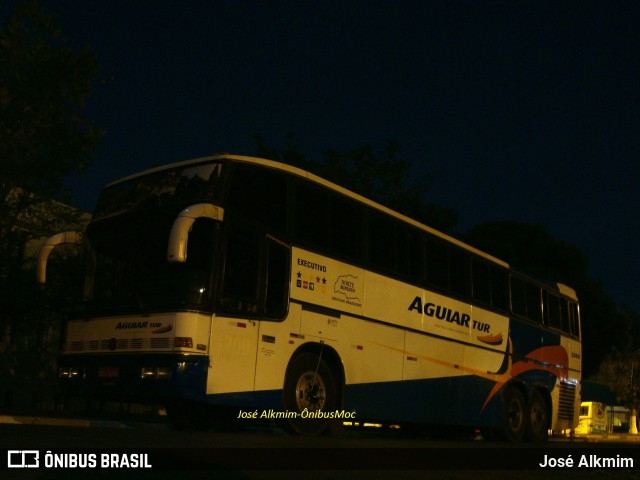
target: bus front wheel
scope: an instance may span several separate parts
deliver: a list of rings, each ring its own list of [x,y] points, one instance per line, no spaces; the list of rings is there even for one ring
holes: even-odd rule
[[[337,407],[337,392],[335,379],[331,370],[325,361],[317,355],[312,353],[304,353],[294,358],[291,362],[287,371],[283,392],[283,405],[286,416],[285,428],[289,431],[299,434],[308,435],[318,435],[324,433],[334,420],[330,416],[335,414]]]

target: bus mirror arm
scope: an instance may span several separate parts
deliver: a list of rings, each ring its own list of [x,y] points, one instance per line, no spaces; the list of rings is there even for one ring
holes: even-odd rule
[[[46,282],[46,269],[49,255],[58,245],[65,244],[81,244],[83,240],[83,233],[75,231],[68,231],[59,233],[48,238],[40,249],[36,265],[36,277],[37,283],[43,286]]]
[[[208,218],[219,221],[223,221],[223,209],[214,205],[205,203],[201,203],[192,205],[182,210],[173,223],[170,233],[167,254],[167,261],[173,263],[185,263],[187,256],[188,236],[196,219],[201,218]]]

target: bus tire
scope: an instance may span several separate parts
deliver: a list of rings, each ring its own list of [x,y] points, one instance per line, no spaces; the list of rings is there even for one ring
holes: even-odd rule
[[[527,411],[527,405],[523,394],[517,387],[511,386],[505,392],[503,400],[503,431],[508,441],[515,443],[521,442],[524,437],[527,425],[526,417]]]
[[[548,438],[549,420],[549,411],[546,403],[541,393],[537,390],[532,390],[527,407],[527,413],[526,417],[527,421],[526,432],[526,437],[530,442],[537,443],[541,443],[546,442]]]
[[[304,435],[319,435],[325,432],[335,420],[327,417],[337,411],[338,399],[335,378],[327,363],[317,355],[312,353],[303,353],[292,360],[287,370],[283,391],[283,408],[287,416],[284,427],[289,432]]]

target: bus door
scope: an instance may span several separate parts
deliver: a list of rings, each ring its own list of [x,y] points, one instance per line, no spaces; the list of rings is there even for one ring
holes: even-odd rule
[[[230,230],[227,236],[220,287],[220,296],[217,308],[218,316],[213,318],[211,340],[211,368],[208,383],[208,393],[252,391],[256,388],[256,363],[259,358],[271,366],[278,347],[284,343],[280,326],[287,315],[288,309],[290,274],[290,247],[271,236],[246,232],[235,228]]]
[[[259,280],[260,264],[260,243],[257,237],[234,229],[227,236],[221,268],[219,296],[216,315],[212,320],[210,348],[210,367],[207,384],[207,394],[214,394],[232,392],[253,391],[254,386],[256,355],[259,324],[257,317],[259,312],[260,284]]]
[[[253,391],[254,387],[256,353],[259,328],[259,322],[255,320],[219,316],[213,318],[211,332],[210,366],[207,384],[207,394],[214,394]]]

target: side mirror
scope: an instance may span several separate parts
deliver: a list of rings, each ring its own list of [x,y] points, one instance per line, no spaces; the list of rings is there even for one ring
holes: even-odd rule
[[[172,263],[185,263],[187,256],[188,236],[196,219],[201,218],[209,218],[215,220],[222,221],[224,212],[222,208],[209,204],[202,203],[192,205],[182,210],[174,221],[170,234],[167,253],[167,260]]]
[[[36,267],[36,279],[39,284],[44,285],[46,282],[46,269],[49,255],[53,249],[62,244],[81,244],[83,240],[83,233],[75,231],[67,231],[54,235],[46,240],[39,252]]]

